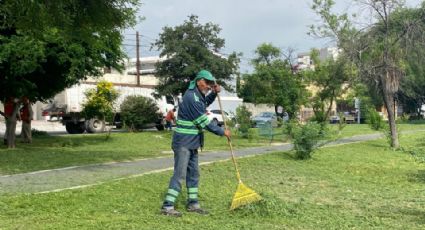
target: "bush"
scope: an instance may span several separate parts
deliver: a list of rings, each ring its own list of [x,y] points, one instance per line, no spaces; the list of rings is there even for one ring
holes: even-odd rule
[[[408,123],[410,119],[410,115],[405,113],[403,113],[401,117],[398,118],[398,121],[404,123]]]
[[[123,102],[120,107],[121,113],[121,118],[123,121],[124,125],[133,131],[140,130],[148,124],[155,123],[158,119],[158,118],[162,116],[158,111],[159,110],[154,100],[153,99],[141,96],[127,96]]]
[[[312,154],[317,147],[319,140],[323,139],[325,134],[322,129],[321,125],[316,122],[309,122],[305,124],[301,124],[293,121],[287,123],[285,131],[291,138],[294,146],[295,154],[296,159],[307,159],[311,158]]]
[[[113,88],[113,84],[109,82],[105,81],[100,81],[96,86],[96,88],[90,89],[85,92],[86,100],[83,104],[83,108],[82,112],[83,116],[87,119],[98,118],[102,120],[112,120],[114,112],[114,103],[120,94]]]
[[[42,131],[32,128],[31,131],[32,137],[45,137],[50,135],[45,131]]]
[[[259,138],[259,135],[258,128],[249,128],[248,131],[248,136],[247,136],[249,141],[252,142],[254,140]]]
[[[385,123],[380,115],[374,108],[371,108],[367,110],[366,119],[366,121],[373,130],[381,130],[385,127]]]
[[[238,106],[236,110],[236,121],[239,125],[239,129],[238,127],[239,132],[243,138],[247,138],[249,129],[252,127],[251,120],[252,113],[248,110],[246,106],[242,105],[240,106]]]

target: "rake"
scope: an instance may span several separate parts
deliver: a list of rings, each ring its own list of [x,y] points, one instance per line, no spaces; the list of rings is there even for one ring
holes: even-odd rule
[[[261,196],[247,186],[242,182],[238,166],[235,157],[234,151],[232,145],[231,139],[227,137],[227,141],[230,149],[232,160],[233,163],[235,168],[237,180],[238,180],[238,185],[231,204],[230,210],[233,210],[239,207],[258,201],[262,199]],[[217,96],[221,113],[222,116],[225,129],[226,131],[227,127],[226,122],[222,106],[221,100],[219,94],[217,94]]]

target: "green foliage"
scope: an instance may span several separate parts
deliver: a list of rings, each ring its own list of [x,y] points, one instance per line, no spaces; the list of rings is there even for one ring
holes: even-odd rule
[[[314,112],[314,120],[320,123],[326,123],[328,122],[332,106],[337,100],[341,96],[346,93],[349,88],[349,84],[354,80],[354,70],[350,67],[352,67],[346,58],[340,55],[337,60],[331,58],[322,62],[319,59],[319,54],[317,50],[312,50],[311,56],[315,65],[314,70],[308,70],[303,73],[307,78],[310,83],[317,91],[311,100],[311,104]]]
[[[250,142],[254,141],[252,140],[257,140],[259,137],[259,133],[258,128],[250,128],[248,129],[248,133],[247,137]]]
[[[419,42],[423,39],[423,33],[418,32],[418,33],[413,34],[412,39],[415,42],[405,48],[408,54],[406,58],[406,76],[401,80],[400,85],[400,89],[397,96],[398,101],[403,107],[403,111],[411,114],[416,113],[418,118],[420,115],[420,110],[422,105],[425,104],[425,61],[423,57],[425,56],[425,49],[423,43]],[[412,14],[416,11],[412,9],[412,10],[404,12],[406,14]],[[422,32],[425,28],[425,22],[422,25]]]
[[[248,132],[251,127],[252,127],[251,120],[252,113],[248,110],[246,106],[242,105],[241,105],[236,108],[236,117],[235,115],[236,121],[239,125],[238,130],[241,136],[241,137],[246,138],[248,137]]]
[[[297,122],[289,122],[286,126],[286,133],[290,136],[294,146],[295,153],[295,157],[302,160],[309,159],[312,155],[315,150],[318,146],[318,142],[325,137],[325,133],[323,132],[323,128],[320,123],[314,122],[307,122],[306,124],[302,124]]]
[[[45,131],[43,131],[32,128],[31,130],[31,134],[33,138],[36,137],[45,137],[50,135]]]
[[[397,148],[399,144],[395,127],[394,108],[394,96],[398,93],[401,80],[406,74],[409,67],[410,51],[416,49],[421,50],[424,46],[423,39],[423,34],[425,30],[423,18],[424,18],[425,4],[415,8],[406,7],[405,1],[361,1],[360,4],[364,12],[368,12],[373,20],[361,27],[358,27],[353,24],[354,19],[349,18],[347,14],[339,14],[332,12],[335,2],[332,0],[313,0],[312,9],[322,18],[322,23],[318,26],[311,26],[311,32],[316,35],[324,37],[332,37],[357,68],[359,76],[364,83],[377,89],[377,94],[383,99],[388,115],[392,138],[391,146]],[[402,100],[408,101],[409,107],[418,108],[418,103],[419,99],[417,92],[424,91],[421,89],[415,92],[407,87],[402,92]],[[410,72],[422,73],[420,68]],[[413,54],[417,58],[421,59],[422,55]],[[409,91],[414,92],[409,96]],[[419,87],[423,83],[419,81]]]
[[[158,214],[158,209],[163,198],[162,194],[170,178],[171,171],[150,174],[144,176],[108,182],[76,190],[68,190],[42,194],[5,194],[0,197],[0,202],[3,208],[0,220],[3,229],[60,229],[66,228],[93,229],[101,227],[105,229],[167,229],[172,222],[174,229],[198,228],[211,230],[220,229],[232,230],[241,229],[281,229],[423,229],[423,189],[425,176],[422,164],[417,164],[409,154],[395,154],[384,147],[382,139],[373,141],[326,148],[316,155],[317,160],[308,162],[296,162],[285,153],[274,153],[239,159],[245,183],[261,195],[265,200],[247,206],[235,211],[226,210],[235,191],[232,163],[228,161],[201,166],[202,170],[201,200],[203,205],[207,207],[211,214],[207,216],[195,215],[184,210],[187,196],[186,192],[182,192],[176,204],[177,209],[183,211],[183,218],[171,219]],[[113,144],[115,154],[120,157],[130,151],[141,154],[144,145],[154,152],[160,152],[152,148],[151,139],[156,132],[132,134],[115,133],[113,140],[119,137],[119,142],[89,145],[93,150],[90,154],[74,150],[56,157],[61,159],[70,155],[75,159],[85,159],[71,154],[83,153],[87,158],[93,155],[108,154],[112,151],[94,149]],[[422,132],[402,139],[402,143],[410,144],[414,147],[421,147],[425,137]],[[91,135],[78,137],[83,141],[96,137]],[[169,149],[169,143],[163,145],[160,141],[161,150]],[[223,139],[218,138],[218,143],[226,144]],[[35,154],[21,154],[27,158]],[[14,154],[10,151],[0,157]],[[37,158],[43,157],[43,153],[38,153]],[[68,218],[75,217],[94,217],[92,218]],[[45,160],[46,165],[53,160]]]
[[[367,111],[366,117],[366,121],[373,130],[381,130],[385,127],[385,123],[383,120],[382,116],[373,108],[369,108]]]
[[[409,114],[403,113],[399,118],[399,122],[404,123],[410,122],[409,121],[411,117]]]
[[[96,88],[90,89],[85,92],[86,100],[83,104],[83,108],[82,112],[83,116],[87,119],[96,118],[96,117],[102,120],[110,120],[113,118],[114,110],[114,103],[120,94],[113,88],[113,84],[109,82],[105,81],[100,81],[96,86]]]
[[[121,33],[123,29],[134,24],[139,4],[139,0],[126,0],[68,1],[64,0],[48,1],[2,0],[0,6],[0,86],[0,99],[10,96],[20,97],[27,96],[33,101],[49,99],[64,89],[73,85],[90,76],[101,76],[103,67],[112,67],[119,70],[123,68],[119,62],[126,56],[121,47],[122,37]]]
[[[198,20],[198,16],[192,15],[182,24],[174,27],[164,27],[163,31],[152,46],[161,51],[160,56],[167,59],[157,64],[157,75],[159,79],[159,84],[155,88],[158,95],[178,95],[185,92],[188,86],[189,82],[195,78],[197,72],[202,69],[209,70],[217,80],[217,82],[227,90],[232,91],[231,86],[226,83],[232,79],[232,75],[237,73],[239,61],[239,54],[233,53],[225,58],[219,54],[220,50],[225,46],[225,40],[219,37],[221,29],[219,25],[211,23],[201,24]]]
[[[262,103],[276,106],[282,106],[289,115],[289,117],[294,117],[294,114],[299,111],[301,105],[306,103],[309,95],[302,80],[302,76],[298,74],[294,74],[289,60],[284,60],[281,58],[282,54],[281,50],[271,44],[265,43],[258,46],[255,52],[257,56],[251,61],[255,69],[253,74],[244,74],[237,83],[238,92],[238,96],[242,98],[246,102],[258,104]]]
[[[158,112],[159,110],[154,100],[150,98],[141,96],[128,96],[123,102],[120,107],[121,113],[121,117],[124,123],[129,129],[133,131],[140,130],[146,126],[147,124],[154,123],[163,115]]]

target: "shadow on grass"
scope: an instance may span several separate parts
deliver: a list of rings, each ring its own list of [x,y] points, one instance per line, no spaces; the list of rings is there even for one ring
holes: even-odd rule
[[[418,170],[417,172],[410,175],[408,180],[409,182],[420,183],[425,183],[425,170]]]
[[[294,160],[298,161],[299,159],[296,158],[293,152],[294,151],[284,151],[286,152],[282,152],[281,154],[284,159],[289,160]]]
[[[425,220],[423,217],[425,216],[425,212],[422,210],[415,209],[411,208],[401,208],[397,210],[397,212],[404,216],[409,216],[415,221],[419,224],[423,225],[425,224]]]

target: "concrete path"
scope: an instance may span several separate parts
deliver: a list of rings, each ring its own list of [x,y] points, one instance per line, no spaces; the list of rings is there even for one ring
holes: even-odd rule
[[[35,193],[53,192],[68,189],[72,189],[90,186],[113,180],[119,180],[162,171],[171,170],[173,166],[173,157],[164,157],[162,158],[154,158],[135,161],[79,166],[48,170],[19,174],[0,176],[0,194]],[[242,157],[266,154],[272,152],[292,150],[292,144],[281,144],[283,145],[260,147],[237,150],[235,154],[238,157]],[[230,159],[230,155],[228,151],[201,153],[199,160],[201,164],[206,164]],[[329,146],[371,140],[380,138],[383,134],[371,134],[341,139],[327,144]]]

